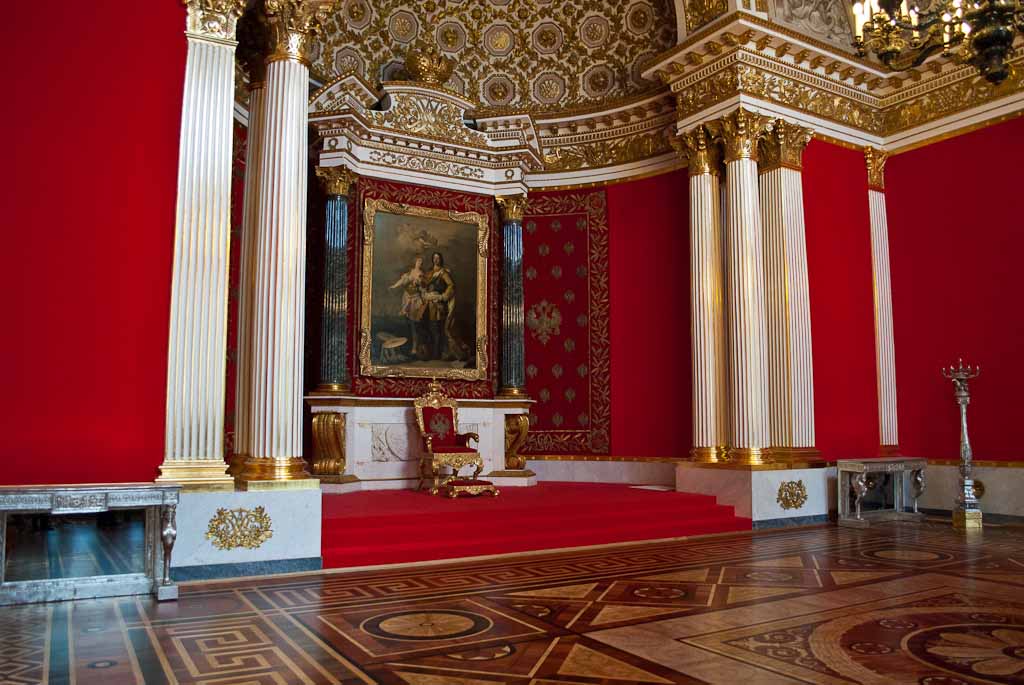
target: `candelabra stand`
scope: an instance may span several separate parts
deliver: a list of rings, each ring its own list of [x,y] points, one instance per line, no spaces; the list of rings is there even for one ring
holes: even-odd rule
[[[942,369],[942,376],[953,381],[955,400],[959,406],[961,431],[960,454],[961,461],[959,469],[961,475],[955,508],[953,512],[953,527],[962,530],[980,530],[982,526],[982,515],[974,489],[974,481],[972,477],[972,452],[968,436],[967,419],[967,407],[970,397],[967,380],[978,377],[980,371],[979,367],[964,366],[960,359],[956,368],[952,366]]]

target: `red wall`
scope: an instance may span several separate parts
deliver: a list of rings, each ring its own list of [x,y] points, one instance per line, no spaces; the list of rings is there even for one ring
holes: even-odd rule
[[[4,28],[7,51],[3,79],[9,91],[0,115],[7,156],[1,184],[7,229],[0,257],[0,292],[4,292],[5,330],[0,339],[3,387],[0,411],[0,484],[153,480],[163,455],[167,339],[179,130],[186,42],[183,36],[185,12],[180,3],[91,0],[87,11],[65,12],[43,3],[17,3]]]
[[[686,169],[650,178],[607,187],[610,231],[612,454],[617,456],[686,457],[692,444],[692,426],[689,273],[688,180]]]
[[[816,445],[826,459],[877,456],[880,442],[874,328],[873,284],[866,166],[861,152],[813,139],[804,153],[803,188],[804,192],[814,376]]]
[[[1024,451],[1016,431],[1022,417],[1024,377],[1024,288],[1021,284],[1021,256],[1024,252],[1024,219],[1020,165],[1024,155],[1024,119],[1017,119],[892,157],[887,164],[887,200],[893,297],[900,445],[905,455],[954,459],[959,458],[959,423],[951,382],[941,377],[939,369],[963,358],[965,363],[981,365],[981,375],[969,384],[973,396],[968,410],[972,446],[977,459],[1024,459]]]

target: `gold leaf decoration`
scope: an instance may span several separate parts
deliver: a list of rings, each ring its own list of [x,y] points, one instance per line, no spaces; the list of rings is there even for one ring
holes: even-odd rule
[[[801,479],[796,481],[786,481],[780,484],[777,496],[777,502],[784,510],[799,509],[807,502],[807,491]]]
[[[241,548],[256,549],[271,538],[273,534],[271,519],[262,505],[253,509],[240,508],[234,509],[219,508],[209,524],[206,536],[217,549],[226,550]]]

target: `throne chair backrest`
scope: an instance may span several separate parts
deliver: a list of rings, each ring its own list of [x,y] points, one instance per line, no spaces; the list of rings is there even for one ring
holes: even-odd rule
[[[422,435],[431,435],[434,448],[457,445],[458,424],[457,401],[445,395],[439,383],[435,381],[430,384],[428,392],[424,395],[414,400],[414,409],[418,427]]]

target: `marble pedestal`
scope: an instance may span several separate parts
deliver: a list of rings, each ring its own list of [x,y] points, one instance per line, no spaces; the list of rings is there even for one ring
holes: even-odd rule
[[[178,534],[171,566],[171,577],[179,581],[317,570],[322,566],[320,553],[322,506],[321,489],[316,488],[295,490],[216,492],[182,492],[177,514]],[[258,536],[209,535],[211,528],[223,530],[233,527],[217,525],[230,516],[237,527],[250,531],[260,531],[265,525],[270,527],[270,536],[261,542]],[[260,506],[266,518],[260,516]]]
[[[744,466],[725,464],[704,464],[692,462],[683,462],[676,465],[676,491],[714,495],[719,504],[733,506],[737,517],[751,518],[754,529],[823,523],[829,520],[831,502],[835,502],[836,472],[835,467],[813,468],[790,468],[785,465]]]
[[[314,415],[327,412],[343,415],[344,435],[343,442],[344,470],[336,482],[322,484],[323,492],[342,493],[367,490],[415,488],[419,481],[419,461],[425,452],[422,439],[416,424],[412,398],[371,398],[347,396],[313,395],[306,398]],[[505,467],[505,416],[528,413],[531,400],[475,399],[458,401],[458,433],[470,432],[479,434],[479,443],[471,442],[471,446],[479,450],[485,464],[480,476],[500,487],[531,486],[536,484],[537,477],[530,471],[508,471]],[[471,471],[465,468],[462,475],[468,475]]]

